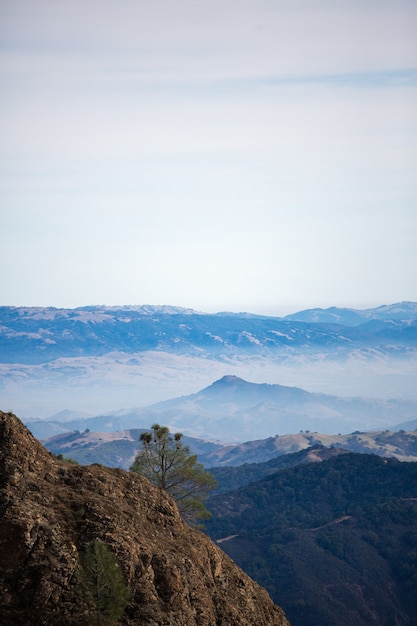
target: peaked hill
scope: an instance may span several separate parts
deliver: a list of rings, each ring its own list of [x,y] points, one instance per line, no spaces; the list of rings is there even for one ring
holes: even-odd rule
[[[254,439],[253,434],[257,433],[259,438],[267,437],[274,434],[288,434],[307,429],[324,433],[349,432],[359,428],[364,430],[391,426],[397,422],[415,418],[417,411],[417,401],[383,400],[355,397],[340,397],[327,394],[309,392],[297,387],[290,387],[277,384],[253,383],[236,376],[227,375],[195,394],[162,402],[147,408],[148,414],[191,436],[211,437],[229,441]]]
[[[0,412],[0,506],[2,514],[0,522],[0,623],[18,626],[87,626],[92,623],[88,613],[87,596],[80,594],[80,555],[92,541],[97,540],[105,544],[117,560],[130,592],[130,599],[120,623],[126,626],[140,626],[162,624],[169,626],[251,626],[288,626],[282,609],[273,604],[266,591],[257,585],[202,533],[192,529],[183,522],[173,501],[163,492],[155,488],[145,479],[135,474],[96,465],[84,467],[58,461],[40,444],[13,414]]]
[[[56,420],[48,421],[43,420],[26,422],[36,436],[45,439],[60,432],[86,429],[103,432],[119,431],[135,428],[148,428],[152,422],[161,423],[190,437],[231,442],[240,442],[264,438],[278,434],[290,434],[305,430],[331,434],[336,432],[347,433],[358,430],[386,429],[397,423],[414,420],[417,414],[417,402],[409,400],[385,400],[355,397],[345,397],[309,392],[300,388],[277,384],[253,383],[233,375],[227,375],[196,393],[167,400],[149,406],[86,418],[63,421]]]

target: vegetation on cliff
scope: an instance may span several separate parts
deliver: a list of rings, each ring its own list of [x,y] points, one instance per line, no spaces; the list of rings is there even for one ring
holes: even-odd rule
[[[106,546],[116,558],[131,596],[119,623],[123,626],[142,626],[160,624],[167,626],[288,626],[283,611],[273,603],[267,592],[254,582],[217,546],[204,534],[189,527],[182,519],[174,502],[163,490],[156,488],[145,478],[133,472],[93,465],[87,467],[58,461],[39,443],[13,414],[0,412],[0,554],[0,623],[18,626],[91,626],[91,604],[88,594],[79,594],[79,583],[83,556],[96,539]]]
[[[191,454],[189,447],[182,444],[182,433],[176,433],[172,437],[168,427],[157,424],[153,424],[150,432],[144,432],[140,434],[142,449],[138,452],[130,469],[146,477],[156,486],[166,491],[176,502],[183,519],[192,524],[196,524],[198,520],[209,519],[210,515],[203,501],[216,486],[217,482],[209,472],[205,471],[203,465],[197,462],[197,455]]]

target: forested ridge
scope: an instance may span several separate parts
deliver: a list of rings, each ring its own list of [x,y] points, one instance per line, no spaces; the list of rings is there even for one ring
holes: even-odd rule
[[[214,516],[207,526],[207,531],[235,561],[268,590],[274,599],[279,599],[293,626],[341,626],[383,624],[416,624],[417,609],[417,465],[370,455],[346,453],[324,461],[281,470],[233,491],[212,496],[207,504]]]

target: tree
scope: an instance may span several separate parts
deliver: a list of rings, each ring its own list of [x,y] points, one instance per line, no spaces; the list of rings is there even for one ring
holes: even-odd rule
[[[84,552],[80,555],[81,569],[79,577],[79,587],[83,600],[87,602],[90,615],[89,623],[99,626],[109,626],[117,623],[123,614],[130,596],[121,570],[115,556],[106,544],[96,539],[90,543]]]
[[[182,433],[170,434],[168,427],[157,424],[153,424],[150,432],[145,432],[140,435],[142,449],[138,453],[130,469],[147,477],[154,485],[167,491],[176,502],[182,517],[188,522],[193,524],[198,520],[208,519],[210,515],[203,502],[204,498],[216,487],[217,483],[213,476],[204,469],[203,465],[197,462],[197,456],[190,453],[189,447],[182,444]]]

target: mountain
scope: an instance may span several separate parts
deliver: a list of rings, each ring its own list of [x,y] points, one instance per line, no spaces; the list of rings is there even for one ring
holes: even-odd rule
[[[251,477],[253,473],[258,474],[259,465],[271,460],[271,468],[286,467],[286,462],[297,464],[297,452],[311,461],[310,455],[318,457],[317,447],[321,449],[320,458],[336,454],[340,451],[349,451],[375,454],[380,456],[397,458],[402,461],[417,461],[417,431],[391,431],[385,430],[368,432],[359,431],[346,435],[330,435],[308,432],[272,437],[262,440],[249,441],[243,444],[225,444],[183,436],[183,441],[203,465],[221,473],[223,482],[227,482],[225,477],[231,469],[230,476],[241,475],[242,468],[236,466],[244,466]],[[98,463],[111,467],[129,469],[140,447],[139,436],[143,429],[130,429],[116,432],[73,431],[54,436],[42,441],[46,448],[55,454],[73,459],[82,464]]]
[[[417,429],[408,432],[399,428],[397,430],[367,431],[357,431],[344,435],[333,435],[307,431],[286,435],[278,435],[241,444],[228,444],[184,436],[183,441],[203,465],[220,471],[222,467],[230,467],[245,466],[248,470],[254,466],[272,459],[272,467],[283,467],[285,462],[284,457],[297,457],[296,451],[309,458],[311,453],[317,456],[317,448],[321,449],[321,457],[333,454],[340,450],[393,457],[401,461],[417,461]],[[111,467],[129,469],[140,447],[139,440],[140,435],[145,429],[135,428],[112,432],[98,432],[87,429],[68,432],[63,424],[64,432],[50,437],[41,437],[38,433],[44,433],[43,422],[29,422],[28,427],[35,436],[40,439],[47,449],[55,454],[71,458],[83,464],[98,463]],[[237,468],[236,473],[240,472],[242,468]]]
[[[254,482],[209,498],[207,505],[213,516],[207,524],[207,532],[233,559],[270,592],[273,599],[278,598],[293,626],[378,626],[383,625],[412,626],[417,614],[417,464],[353,453],[342,453],[321,462],[306,463],[273,472]]]
[[[354,313],[361,316],[361,323],[353,326],[341,309],[334,309],[330,318],[305,317],[306,321],[241,313],[206,314],[174,307],[132,306],[109,307],[95,306],[72,309],[0,307],[0,388],[3,406],[25,417],[42,418],[57,414],[64,409],[94,415],[113,413],[119,407],[143,407],[183,395],[190,395],[226,375],[232,375],[259,383],[279,384],[337,396],[411,400],[417,401],[415,374],[417,366],[417,316],[415,303],[401,303]],[[258,435],[246,433],[245,438],[253,439]],[[396,422],[412,419],[406,416]],[[132,424],[118,428],[139,426]]]
[[[192,436],[216,438],[228,441],[244,440],[267,437],[274,434],[287,434],[307,429],[324,433],[347,432],[360,428],[365,429],[386,427],[398,421],[417,416],[417,402],[331,396],[326,394],[312,393],[299,388],[283,386],[278,384],[261,384],[248,382],[238,377],[228,375],[195,394],[162,402],[147,408],[146,412],[152,420],[158,420]]]
[[[168,400],[145,407],[87,418],[56,420],[27,420],[26,424],[38,438],[43,439],[66,432],[89,430],[103,432],[113,432],[136,428],[149,428],[153,422],[158,422],[194,438],[234,442],[266,437],[277,434],[288,434],[306,430],[330,434],[335,432],[346,433],[359,428],[367,430],[386,428],[399,421],[413,420],[417,414],[417,402],[400,400],[383,400],[364,398],[341,397],[309,392],[300,388],[283,386],[278,384],[251,383],[233,375],[227,375],[197,393]]]
[[[195,394],[176,398],[143,408],[87,418],[74,418],[74,414],[67,412],[60,416],[63,420],[26,420],[26,427],[54,453],[72,457],[81,463],[100,463],[113,467],[129,468],[138,449],[139,433],[156,422],[166,425],[173,431],[185,433],[184,442],[206,467],[223,466],[265,461],[274,457],[307,448],[317,444],[329,447],[338,447],[357,452],[370,452],[383,456],[394,456],[403,460],[417,460],[417,432],[394,432],[391,425],[399,419],[413,418],[417,413],[417,403],[409,401],[344,398],[308,392],[302,389],[276,385],[250,383],[238,377],[227,375]],[[405,424],[415,424],[412,420],[398,424],[395,430],[402,431]],[[237,437],[248,440],[244,443],[236,443]],[[267,436],[277,431],[284,434]]]
[[[340,324],[348,326],[358,326],[372,320],[377,320],[383,322],[398,322],[411,321],[417,319],[417,303],[404,301],[399,303],[361,310],[349,308],[330,307],[325,309],[321,308],[308,309],[287,315],[284,319],[292,321],[297,321],[309,323],[321,323]]]
[[[18,626],[61,624],[65,626],[86,626],[91,623],[91,600],[84,586],[86,571],[81,575],[81,556],[92,542],[97,541],[106,546],[124,577],[130,592],[130,598],[120,623],[127,626],[164,624],[168,626],[216,626],[223,623],[232,626],[288,626],[281,609],[272,602],[268,594],[235,565],[225,553],[202,533],[187,526],[180,517],[175,504],[167,495],[139,475],[96,465],[84,467],[58,461],[39,443],[13,414],[0,412],[0,471],[1,479],[0,504],[2,515],[0,522],[0,543],[2,558],[0,564],[0,623]],[[105,623],[95,619],[93,623]]]
[[[406,307],[402,304],[400,316],[398,310],[399,304],[384,308],[384,314],[378,309],[365,311],[362,315],[363,321],[384,320],[385,325],[358,327],[346,322],[350,317],[340,309],[334,309],[333,313],[305,312],[299,314],[301,321],[296,317],[277,318],[264,316],[227,314],[218,315],[161,307],[85,307],[72,309],[0,307],[0,353],[2,363],[43,363],[64,357],[99,356],[113,352],[135,353],[150,350],[173,352],[177,354],[233,354],[237,351],[261,354],[279,351],[284,353],[317,349],[330,352],[363,347],[390,350],[393,344],[417,347],[417,305],[409,302]]]
[[[407,431],[413,430],[417,430],[417,419],[415,419],[410,421],[399,423],[396,427],[396,429],[401,430],[409,430]]]

